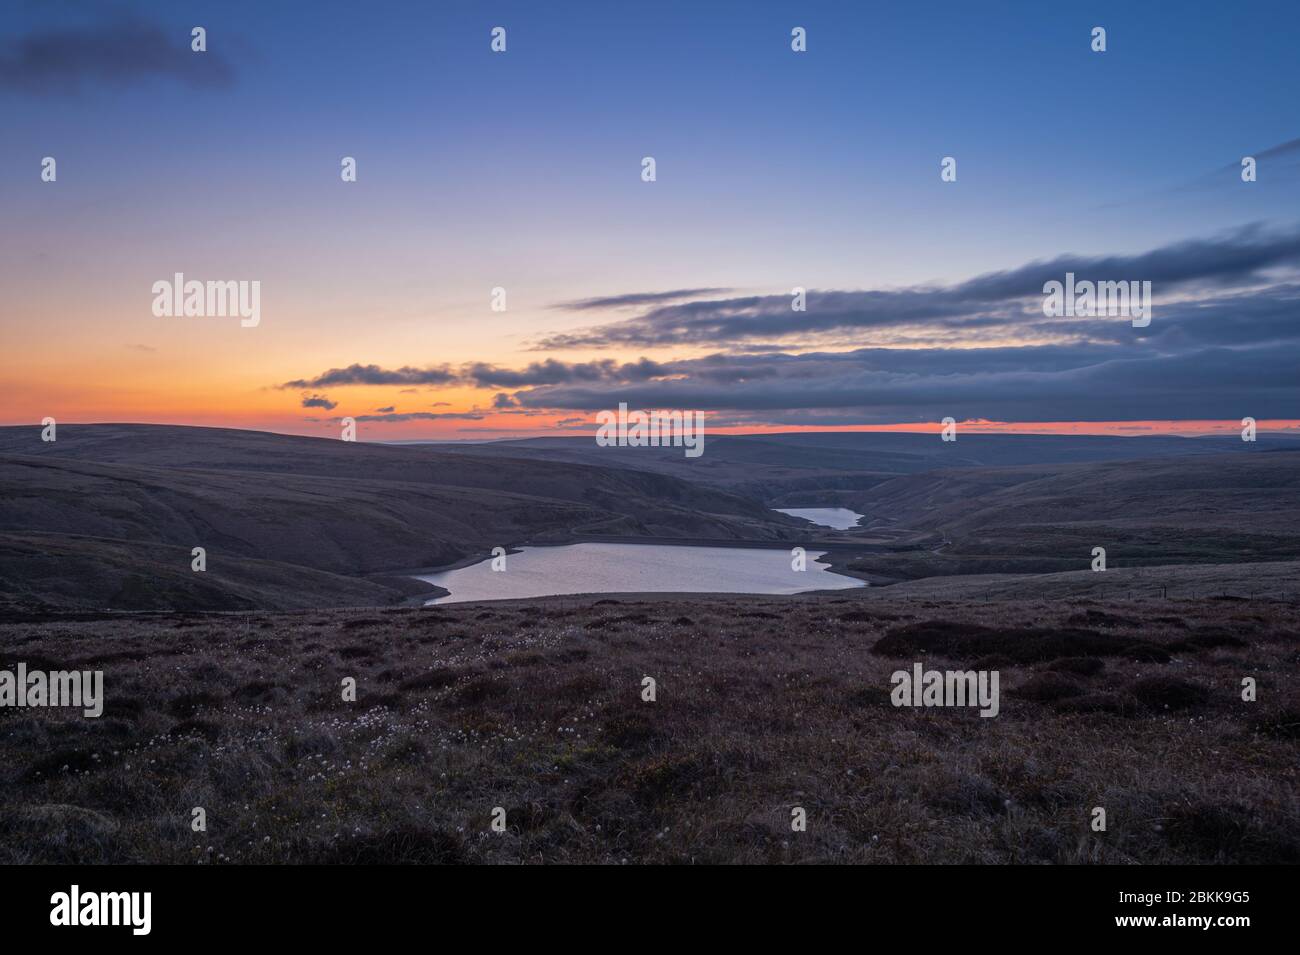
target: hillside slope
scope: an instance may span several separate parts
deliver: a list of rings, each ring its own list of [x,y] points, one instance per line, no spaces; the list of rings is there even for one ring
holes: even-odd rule
[[[939,469],[1005,469],[1033,465],[1054,472],[1067,465],[1147,459],[1178,459],[1229,453],[1257,453],[1300,449],[1300,439],[1281,433],[1261,434],[1256,444],[1246,445],[1235,436],[1195,437],[963,433],[957,442],[943,442],[937,433],[869,432],[799,432],[745,435],[707,435],[703,456],[688,459],[675,448],[598,448],[590,437],[546,437],[446,447],[449,452],[482,457],[497,455],[576,463],[586,462],[676,476],[755,499],[773,507],[842,506],[857,509],[866,492],[895,476],[921,475]]]
[[[1105,547],[1109,566],[1287,561],[1300,558],[1300,451],[1276,451],[1056,466],[940,471],[891,479],[860,495],[858,502],[867,516],[864,526],[900,529],[900,540],[910,541],[913,552],[884,558],[868,557],[853,564],[855,570],[908,578],[970,573],[1041,573],[1088,569],[1093,547]]]
[[[777,540],[793,533],[795,523],[748,500],[666,476],[572,464],[448,455],[429,447],[392,447],[214,429],[108,425],[60,427],[58,442],[42,445],[34,429],[0,429],[0,569],[5,594],[27,601],[80,606],[93,599],[126,609],[157,608],[161,599],[140,585],[126,586],[132,547],[160,573],[174,562],[188,575],[191,548],[205,547],[210,570],[183,586],[175,580],[158,586],[182,607],[220,609],[252,603],[269,608],[390,602],[403,592],[356,581],[346,587],[327,575],[353,577],[444,565],[497,547],[530,541],[559,542],[578,535]],[[78,569],[74,575],[26,557],[42,540]],[[288,598],[295,586],[305,587],[302,601]]]

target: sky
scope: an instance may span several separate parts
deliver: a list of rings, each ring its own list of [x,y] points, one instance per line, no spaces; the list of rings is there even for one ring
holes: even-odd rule
[[[1300,347],[1300,59],[1294,55],[1300,12],[1296,3],[734,3],[240,2],[89,2],[6,0],[0,11],[0,326],[0,424],[140,420],[336,436],[349,416],[364,440],[469,439],[591,431],[597,410],[630,406],[703,410],[715,431],[927,427],[948,416],[984,429],[1129,433],[1237,429],[1246,415],[1271,428],[1296,428]],[[1151,281],[1150,325],[1115,316],[1045,317],[1043,285],[1071,273],[1097,281]],[[156,316],[153,286],[180,273],[190,280],[259,282],[260,319],[252,328],[227,315]],[[1242,182],[1241,160],[1255,157],[1257,181]],[[206,29],[206,52],[191,50],[193,27]],[[341,177],[343,157],[356,159],[356,182]],[[505,52],[491,49],[493,27],[505,28]],[[1106,51],[1092,50],[1094,27],[1106,29]],[[793,28],[806,30],[806,51],[792,50]],[[945,156],[956,160],[955,181],[940,177]],[[655,181],[643,180],[643,158],[655,158]]]

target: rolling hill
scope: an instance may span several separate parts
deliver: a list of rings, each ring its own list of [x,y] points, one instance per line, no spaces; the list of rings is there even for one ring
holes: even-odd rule
[[[855,497],[867,530],[892,528],[900,553],[862,556],[850,565],[859,572],[897,580],[974,573],[1046,573],[1090,569],[1093,547],[1105,548],[1109,568],[1185,564],[1218,564],[1297,560],[1300,556],[1300,451],[1273,451],[1066,465],[944,470],[890,479]]]
[[[856,508],[866,492],[892,477],[920,474],[940,469],[1009,468],[1019,466],[1050,466],[1144,459],[1186,458],[1225,453],[1252,453],[1300,449],[1300,440],[1284,434],[1261,434],[1257,442],[1247,445],[1234,435],[1201,437],[1001,434],[962,433],[955,442],[943,442],[937,434],[889,432],[798,432],[748,435],[707,435],[704,455],[691,459],[675,448],[601,448],[589,437],[549,437],[458,445],[439,445],[450,452],[482,457],[499,455],[627,468],[671,475],[734,492],[776,507],[841,506]]]
[[[449,563],[521,542],[559,542],[579,535],[775,540],[791,535],[796,524],[751,500],[668,476],[588,465],[452,455],[429,446],[393,447],[231,430],[132,425],[62,425],[57,442],[42,444],[37,428],[0,428],[0,575],[9,598],[78,607],[159,608],[181,606],[215,609],[251,603],[268,608],[390,602],[410,592],[405,583],[376,585],[357,578]],[[203,576],[191,572],[189,552],[198,545],[207,549],[208,569]],[[64,558],[53,562],[32,556],[41,550]]]

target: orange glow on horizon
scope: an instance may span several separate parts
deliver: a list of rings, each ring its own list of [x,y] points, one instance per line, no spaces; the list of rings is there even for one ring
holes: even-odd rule
[[[290,379],[273,352],[251,351],[231,354],[212,344],[202,364],[180,371],[173,362],[161,362],[148,350],[116,350],[66,359],[55,350],[31,355],[25,367],[0,384],[10,399],[0,425],[36,425],[47,415],[62,423],[148,423],[242,429],[337,438],[342,417],[356,418],[359,441],[475,441],[542,436],[593,436],[596,429],[595,412],[536,411],[492,407],[494,390],[459,384],[413,386],[377,385],[291,389],[273,384]],[[961,433],[1102,435],[1117,436],[1230,434],[1241,432],[1240,419],[1218,420],[1053,421],[1045,422],[966,420],[958,424]],[[705,412],[706,435],[860,431],[935,433],[942,429],[939,421],[825,425],[748,422],[716,424],[712,421],[737,421],[733,412]],[[1258,432],[1300,432],[1300,419],[1258,420]],[[322,397],[334,407],[302,407],[303,401]],[[297,364],[325,369],[336,364],[324,359]]]
[[[357,420],[357,440],[375,442],[398,441],[484,441],[528,437],[594,437],[597,426],[594,414],[545,413],[525,416],[483,411],[481,421],[456,417],[439,420],[377,421]],[[269,415],[264,411],[249,408],[217,412],[195,409],[156,415],[51,414],[61,424],[132,423],[239,429],[321,437],[337,437],[341,429],[338,410],[321,412],[313,422],[298,414]],[[1241,433],[1241,420],[1005,422],[970,420],[957,422],[958,434],[1025,434],[1124,436],[1136,437],[1146,435],[1187,436]],[[870,432],[935,434],[943,429],[940,421],[861,425],[736,424],[711,427],[705,417],[705,435],[755,435],[789,433]],[[1300,419],[1257,420],[1257,432],[1300,432]],[[3,425],[38,427],[43,414],[25,420],[5,419]],[[561,426],[561,421],[582,418],[582,422]],[[466,412],[451,409],[438,409],[457,416]]]

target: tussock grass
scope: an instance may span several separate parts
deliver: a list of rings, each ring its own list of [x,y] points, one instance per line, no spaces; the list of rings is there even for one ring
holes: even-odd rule
[[[0,862],[231,863],[777,862],[1178,863],[1300,862],[1300,808],[1295,800],[1300,706],[1295,677],[1300,604],[1276,602],[1175,601],[1104,604],[1088,600],[969,604],[893,599],[879,594],[855,598],[577,598],[418,610],[93,617],[0,624],[0,663],[103,668],[107,702],[98,721],[60,710],[0,709]],[[917,661],[939,669],[998,668],[1003,692],[999,717],[981,719],[973,709],[899,709],[889,702],[890,674]],[[1240,700],[1244,676],[1258,680],[1259,702]],[[1094,806],[1107,809],[1108,832],[1088,828]],[[191,831],[191,808],[207,810],[207,832]],[[807,810],[807,832],[790,831],[794,806]],[[656,679],[657,701],[641,701],[643,676]],[[489,828],[496,806],[507,810],[506,833]],[[342,701],[343,678],[357,680],[357,702]]]

